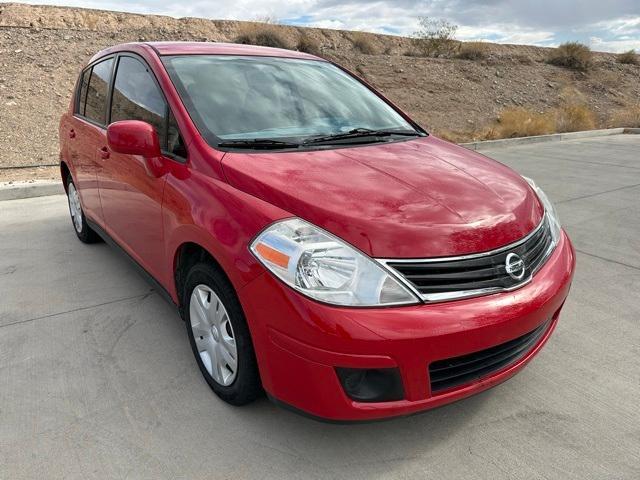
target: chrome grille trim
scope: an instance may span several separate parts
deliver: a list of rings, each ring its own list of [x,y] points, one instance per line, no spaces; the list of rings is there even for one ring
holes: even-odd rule
[[[537,272],[545,263],[555,248],[557,242],[552,237],[546,212],[538,226],[523,238],[511,244],[489,251],[459,256],[427,258],[423,259],[374,259],[396,278],[400,281],[425,303],[434,303],[481,296],[495,293],[511,291],[518,289],[529,283]],[[484,288],[468,289],[460,289],[442,292],[433,292],[425,293],[420,290],[429,288],[417,285],[408,278],[396,267],[402,268],[403,264],[413,264],[417,269],[420,265],[431,266],[436,263],[452,263],[469,261],[502,254],[521,247],[539,233],[540,239],[534,245],[539,247],[549,243],[544,253],[533,256],[538,258],[535,265],[529,269],[528,274],[520,281],[508,286],[493,286]],[[489,283],[489,280],[500,281],[499,273],[500,265],[495,265],[487,268],[494,268],[496,272],[495,277],[488,278],[484,283]],[[540,233],[540,229],[545,229],[545,233]],[[433,288],[438,289],[436,284]],[[457,277],[452,277],[455,281]],[[416,277],[421,275],[412,275]]]

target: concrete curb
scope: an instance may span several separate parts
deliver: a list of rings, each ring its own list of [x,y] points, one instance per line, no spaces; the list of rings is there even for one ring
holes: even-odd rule
[[[61,181],[52,181],[48,180],[46,181],[35,181],[31,183],[21,182],[10,184],[0,185],[0,201],[20,199],[43,196],[62,194],[65,193]]]
[[[584,131],[546,135],[483,141],[459,144],[469,150],[485,150],[546,142],[552,142],[603,136],[626,134],[640,134],[640,128],[614,128],[607,129]]]
[[[459,144],[462,146],[471,150],[485,150],[544,142],[552,142],[594,137],[624,134],[640,134],[640,128],[615,128],[608,129],[576,132],[517,138],[485,141]],[[0,185],[0,201],[52,195],[63,194],[64,190],[60,181],[36,181],[32,183],[22,182],[11,184]]]

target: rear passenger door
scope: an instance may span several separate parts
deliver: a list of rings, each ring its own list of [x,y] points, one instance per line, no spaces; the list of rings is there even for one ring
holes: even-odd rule
[[[97,172],[100,166],[96,157],[96,153],[106,132],[107,104],[110,83],[114,65],[114,56],[99,60],[84,70],[79,83],[73,119],[66,127],[67,130],[60,133],[68,136],[68,150],[73,167],[75,183],[80,196],[83,209],[89,219],[103,226],[103,217],[98,187]]]
[[[151,275],[158,279],[165,260],[161,209],[166,174],[156,179],[148,170],[144,159],[140,156],[117,153],[109,150],[106,135],[102,135],[99,150],[100,166],[98,173],[100,194],[107,232]],[[151,124],[158,134],[163,155],[162,162],[181,161],[181,156],[186,156],[176,125],[164,96],[151,70],[141,57],[128,53],[118,55],[111,97],[109,117],[110,123],[122,120],[140,120]]]

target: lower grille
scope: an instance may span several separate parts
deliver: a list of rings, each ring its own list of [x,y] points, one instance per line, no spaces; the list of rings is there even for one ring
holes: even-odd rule
[[[429,373],[432,393],[438,392],[469,383],[506,367],[516,362],[527,354],[537,343],[547,329],[548,321],[534,330],[522,336],[508,342],[480,351],[462,356],[437,361],[430,364]]]

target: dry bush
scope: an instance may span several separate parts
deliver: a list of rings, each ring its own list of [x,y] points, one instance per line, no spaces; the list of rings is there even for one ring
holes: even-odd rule
[[[355,68],[356,72],[360,77],[361,78],[366,80],[367,76],[365,71],[362,65],[357,65]]]
[[[522,54],[517,54],[512,57],[515,62],[525,65],[531,65],[535,63],[533,59],[530,56]]]
[[[314,39],[306,33],[302,33],[300,37],[296,46],[296,50],[318,56],[320,56],[322,52],[320,47],[316,40]]]
[[[567,104],[563,105],[555,111],[555,131],[559,133],[589,130],[595,129],[597,121],[595,113],[586,105],[582,104]]]
[[[554,132],[555,128],[555,120],[554,115],[547,113],[541,113],[529,110],[521,107],[509,108],[502,111],[499,116],[496,124],[486,132],[486,138],[490,139],[522,137],[549,134]]]
[[[558,95],[561,105],[574,104],[584,104],[587,102],[587,98],[583,92],[577,88],[575,84],[574,85],[568,84],[564,84],[561,88]]]
[[[414,48],[409,48],[411,49],[406,50],[402,55],[410,57],[422,57],[424,56],[421,52]]]
[[[282,23],[281,22],[279,18],[274,15],[270,14],[265,14],[267,15],[261,15],[255,16],[253,20],[254,22],[263,23],[274,25],[278,25]]]
[[[438,129],[433,133],[438,137],[449,142],[454,143],[462,143],[468,140],[469,135],[460,132],[444,129]]]
[[[102,18],[94,12],[89,10],[85,11],[81,11],[79,12],[82,19],[88,30],[97,30],[98,21]]]
[[[593,66],[593,54],[589,47],[578,42],[567,42],[552,50],[548,55],[547,62],[554,65],[581,71],[587,71]]]
[[[618,89],[620,85],[621,76],[619,71],[602,71],[598,76],[598,81],[599,87],[605,87],[605,89]]]
[[[577,103],[566,103],[558,108],[544,112],[537,112],[522,107],[503,109],[495,123],[471,134],[474,140],[490,140],[506,138],[524,137],[557,133],[590,130],[596,128],[597,124],[596,114],[586,105]],[[638,107],[638,118],[640,122],[640,107]]]
[[[252,25],[244,28],[240,34],[235,38],[234,42],[241,44],[256,45],[270,47],[287,49],[288,45],[281,35],[272,28],[259,25]]]
[[[353,36],[351,40],[354,47],[357,50],[361,53],[369,55],[372,55],[376,53],[376,51],[370,39],[366,35],[362,34],[358,34]]]
[[[610,126],[617,127],[640,128],[640,104],[632,106],[622,109],[615,111],[611,117]]]
[[[407,53],[411,56],[438,57],[450,57],[456,54],[460,47],[460,43],[454,39],[458,26],[441,19],[435,19],[427,17],[420,17],[419,22],[420,27],[413,35],[413,49]]]
[[[619,63],[636,65],[640,64],[640,60],[634,49],[628,51],[617,55],[617,59]]]
[[[455,56],[460,59],[473,60],[479,60],[484,59],[488,56],[489,52],[489,48],[487,44],[482,42],[466,42],[461,44],[457,54]]]

